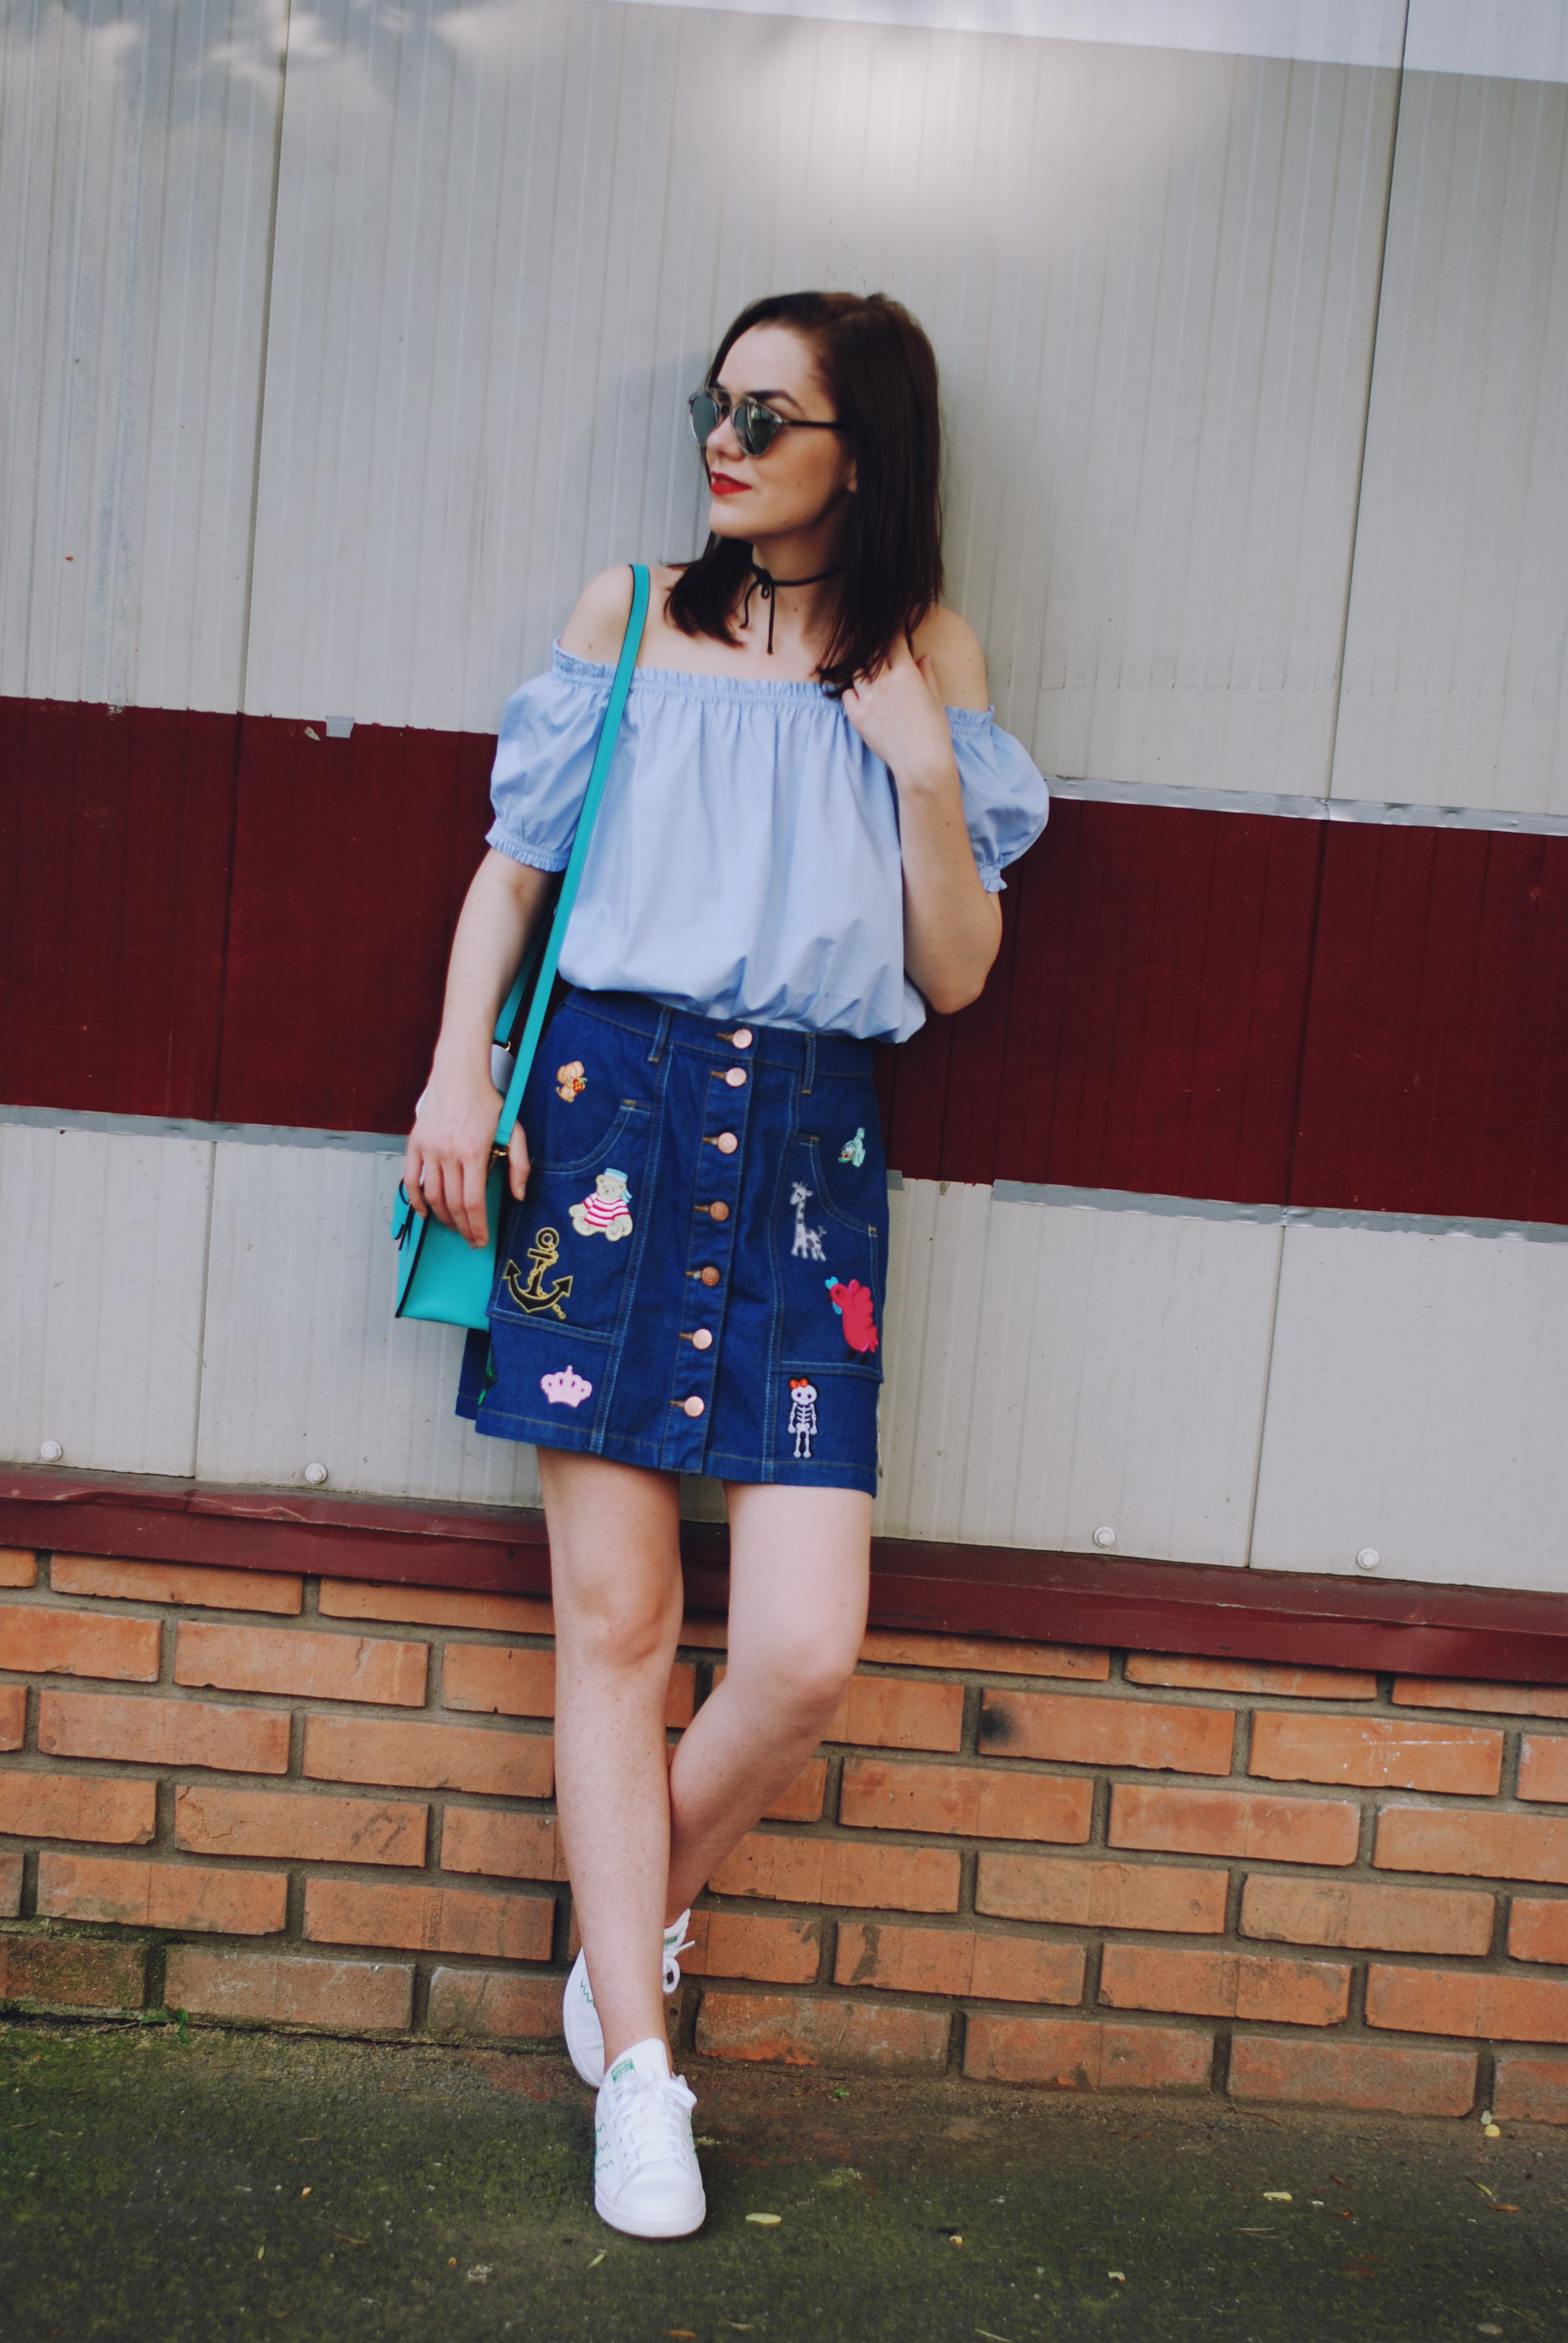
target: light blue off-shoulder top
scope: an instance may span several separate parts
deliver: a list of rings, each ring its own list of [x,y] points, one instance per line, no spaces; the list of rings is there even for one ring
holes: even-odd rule
[[[896,791],[888,767],[863,744],[839,703],[816,683],[740,679],[637,669],[560,964],[564,977],[584,989],[629,990],[705,1017],[902,1041],[925,1021],[925,1003],[904,974],[901,868]],[[614,671],[556,649],[550,672],[528,683],[507,702],[491,779],[495,817],[487,842],[517,861],[550,872],[566,868]],[[989,890],[1040,832],[1048,813],[1047,784],[1020,743],[996,727],[988,712],[948,710],[977,869]]]

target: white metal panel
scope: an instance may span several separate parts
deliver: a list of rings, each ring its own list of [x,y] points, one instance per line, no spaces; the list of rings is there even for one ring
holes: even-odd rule
[[[36,1464],[44,1441],[59,1442],[65,1468],[187,1475],[194,1472],[201,1316],[213,1148],[204,1141],[54,1131],[0,1124],[0,1456]]]
[[[223,1483],[300,1483],[308,1462],[326,1463],[333,1489],[488,1503],[538,1503],[537,1464],[532,1447],[480,1436],[452,1413],[463,1339],[458,1330],[393,1321],[395,1252],[388,1235],[389,1212],[400,1173],[399,1156],[336,1149],[217,1144],[197,1471],[200,1478]]]
[[[1382,66],[1400,64],[1405,16],[1404,0],[694,0],[697,5],[747,13],[1013,35],[1032,37]],[[1447,0],[1454,9],[1472,5],[1472,0]]]
[[[71,700],[233,710],[239,701],[283,14],[262,0],[85,1],[77,7],[20,0],[0,17],[0,693]]]
[[[988,1189],[914,1180],[894,1195],[882,1432],[886,1476],[876,1515],[879,1534],[1090,1552],[1097,1527],[1114,1529],[1118,1551],[1147,1557],[1240,1564],[1246,1559],[1282,1231],[1252,1222],[993,1202]]]
[[[375,14],[337,0],[290,35],[246,704],[255,711],[485,729],[521,676],[538,669],[585,576],[613,559],[692,549],[699,505],[682,406],[727,318],[759,291],[811,283],[887,288],[909,301],[937,342],[950,424],[950,594],[987,640],[1000,709],[1050,769],[1118,779],[1325,794],[1388,169],[1395,75],[1366,68],[563,0]]]
[[[1564,642],[1568,636],[1568,88],[1548,83],[1407,75],[1402,99],[1333,778],[1333,796],[1568,813],[1568,724],[1564,711]]]
[[[1407,70],[1568,82],[1568,9],[1562,0],[1410,0],[1404,58]]]
[[[1568,1574],[1568,1247],[1516,1241],[1291,1227],[1285,1240],[1252,1554],[1255,1566],[1354,1574],[1357,1552],[1374,1548],[1382,1577],[1563,1590]]]

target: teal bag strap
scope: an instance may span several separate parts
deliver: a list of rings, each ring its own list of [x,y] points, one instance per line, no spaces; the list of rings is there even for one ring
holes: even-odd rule
[[[515,1063],[498,1125],[495,1146],[503,1152],[508,1145],[542,1030],[566,933],[582,877],[642,639],[650,596],[650,574],[646,565],[632,565],[633,592],[630,612],[594,761],[548,936],[543,950],[527,1022],[517,1048]],[[495,1039],[505,1043],[518,1011],[536,957],[537,946],[527,953],[498,1020]]]

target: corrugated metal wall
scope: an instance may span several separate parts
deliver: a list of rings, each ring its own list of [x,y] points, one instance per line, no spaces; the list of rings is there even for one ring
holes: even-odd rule
[[[1082,1549],[1107,1525],[1122,1553],[1346,1571],[1371,1544],[1397,1574],[1541,1584],[1568,1581],[1562,1464],[1547,1412],[1564,1355],[1560,1246],[1400,1226],[1394,1211],[1563,1220],[1564,842],[1388,825],[1391,800],[1548,830],[1567,809],[1566,48],[1544,16],[1444,0],[1350,9],[1203,0],[851,0],[800,13],[568,0],[294,14],[254,5],[46,8],[35,0],[0,35],[0,689],[19,782],[0,809],[20,1008],[5,1046],[9,1094],[83,1110],[387,1128],[409,1076],[371,1064],[365,1032],[420,1027],[481,813],[482,737],[593,568],[692,545],[699,507],[681,404],[724,320],[761,287],[822,279],[900,292],[934,332],[951,422],[951,597],[982,632],[1001,716],[1081,795],[1012,892],[1010,958],[983,1009],[904,1053],[891,1121],[910,1182],[899,1199],[880,1523],[889,1532]],[[0,1131],[6,1210],[24,1218],[0,1453],[219,1479],[289,1480],[319,1455],[339,1486],[495,1502],[532,1496],[533,1463],[451,1420],[456,1339],[387,1324],[390,1262],[376,1237],[393,1160],[372,1150],[10,1124]],[[419,870],[418,926],[377,956]],[[1312,802],[1379,825],[1319,829]]]

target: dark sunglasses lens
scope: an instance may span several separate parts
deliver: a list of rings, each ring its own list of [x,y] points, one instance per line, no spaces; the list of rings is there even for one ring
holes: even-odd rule
[[[704,446],[721,420],[721,411],[719,400],[709,392],[700,391],[692,395],[689,401],[689,411],[693,436],[699,447]]]
[[[759,458],[769,447],[779,427],[780,419],[770,410],[753,400],[742,400],[734,409],[733,422],[737,438],[748,456]]]

